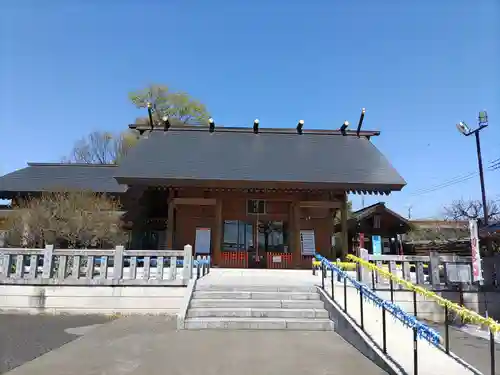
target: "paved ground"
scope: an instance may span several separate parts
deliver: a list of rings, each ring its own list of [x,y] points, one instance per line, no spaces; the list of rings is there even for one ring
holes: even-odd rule
[[[24,315],[0,315],[0,373],[3,373],[28,361],[30,361],[51,350],[59,347],[79,337],[80,331],[84,328],[77,328],[102,323],[109,322],[109,318],[98,316],[46,316],[40,315],[36,316]]]
[[[450,350],[460,357],[485,374],[490,374],[490,351],[489,340],[469,334],[458,329],[450,327]],[[500,374],[500,344],[496,342],[496,367],[496,374]],[[445,330],[443,325],[429,324],[440,332],[443,338]]]
[[[13,370],[7,375],[132,375],[136,374],[163,375],[167,373],[171,375],[252,375],[256,373],[263,375],[290,374],[305,375],[386,374],[333,332],[238,331],[177,331],[175,320],[164,317],[140,317],[136,316],[119,319],[90,331],[81,338]]]
[[[11,371],[7,375],[132,375],[136,374],[207,375],[254,375],[256,366],[261,375],[282,373],[295,374],[384,374],[382,371],[334,332],[240,331],[176,331],[176,321],[165,317],[144,317],[136,316],[116,320],[90,329],[69,330],[74,333],[85,333],[80,339],[69,343]],[[5,316],[0,317],[0,355],[7,351],[6,362],[19,363],[35,358],[44,352],[72,340],[75,336],[64,332],[66,328],[102,323],[104,318],[83,322],[80,317],[14,317],[7,321]],[[212,284],[227,283],[247,284],[306,285],[316,284],[320,278],[298,271],[243,274],[223,271],[214,272],[199,281]],[[419,374],[434,375],[451,373],[455,375],[465,373],[463,368],[454,361],[423,341],[419,341]],[[487,343],[479,338],[457,331],[453,331],[452,350],[487,374],[488,363],[479,351],[488,357]],[[389,354],[406,368],[412,368],[412,332],[389,318],[387,324]],[[382,337],[381,330],[380,311],[370,304],[364,304],[365,328],[373,338],[380,341]],[[348,312],[356,321],[360,312],[359,298],[353,289],[349,288]],[[342,306],[343,295],[340,290],[334,294]],[[36,322],[36,319],[48,319],[50,323]],[[22,319],[35,319],[32,323],[23,323]],[[28,348],[26,355],[17,348]],[[12,338],[4,344],[3,336]]]
[[[320,276],[313,276],[311,271],[307,270],[291,270],[269,269],[220,269],[211,269],[209,274],[197,281],[197,285],[220,285],[257,286],[261,285],[290,286],[313,286],[321,282]]]

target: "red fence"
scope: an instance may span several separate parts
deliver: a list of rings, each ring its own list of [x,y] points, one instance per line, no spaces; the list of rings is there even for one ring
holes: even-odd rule
[[[292,258],[292,254],[290,253],[272,253],[268,252],[267,255],[267,268],[272,269],[286,269],[293,268]]]
[[[220,267],[227,268],[248,268],[249,264],[249,256],[248,252],[244,251],[222,251],[221,254],[221,260]],[[289,269],[294,268],[293,261],[293,257],[292,253],[280,253],[266,252],[266,263],[268,269]],[[311,263],[310,257],[308,267],[310,267]]]
[[[221,252],[221,257],[222,261],[220,265],[221,267],[230,268],[248,268],[248,253],[245,251],[239,251],[227,252]]]

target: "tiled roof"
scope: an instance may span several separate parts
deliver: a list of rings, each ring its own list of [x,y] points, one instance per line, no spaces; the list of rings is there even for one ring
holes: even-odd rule
[[[38,192],[55,190],[60,189],[73,189],[112,193],[120,193],[125,192],[127,187],[117,183],[113,176],[117,166],[111,165],[68,164],[29,163],[27,167],[0,177],[0,198],[10,198],[14,192]]]
[[[360,190],[374,190],[385,191],[400,190],[406,183],[385,157],[366,137],[346,136],[324,133],[305,133],[301,135],[289,131],[263,132],[255,134],[249,129],[218,129],[210,134],[207,128],[177,128],[164,132],[156,131],[151,133],[129,152],[116,171],[115,176],[120,183],[137,179],[148,180],[162,180],[173,185],[182,181],[212,181],[216,183],[236,181],[314,185],[322,184],[326,187],[342,186]]]
[[[361,220],[374,214],[378,213],[385,212],[393,216],[399,220],[404,223],[409,223],[409,220],[403,217],[402,216],[386,207],[384,202],[378,202],[374,204],[361,209],[352,213],[353,219],[357,220]]]

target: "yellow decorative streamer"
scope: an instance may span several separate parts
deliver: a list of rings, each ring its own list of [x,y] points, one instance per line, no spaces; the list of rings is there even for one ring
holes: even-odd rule
[[[361,265],[379,273],[383,278],[390,279],[410,290],[414,291],[428,299],[433,300],[443,307],[446,305],[450,311],[454,311],[461,317],[462,321],[474,324],[488,327],[492,332],[496,333],[500,331],[500,324],[493,319],[484,317],[462,306],[444,298],[433,292],[425,288],[416,285],[393,274],[379,267],[374,264],[350,254],[346,256],[350,261],[355,262]]]
[[[352,271],[356,269],[357,265],[355,262],[330,262],[342,270],[347,271]],[[313,260],[312,263],[313,267],[319,267],[321,264],[321,262],[316,260]]]

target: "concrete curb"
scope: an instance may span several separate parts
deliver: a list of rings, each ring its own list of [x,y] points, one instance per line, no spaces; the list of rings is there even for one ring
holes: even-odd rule
[[[484,373],[483,373],[461,358],[457,356],[457,355],[450,351],[449,356],[451,357],[460,364],[473,373],[477,375],[484,375]],[[442,345],[438,345],[440,346],[443,351],[444,349],[444,347]]]
[[[334,331],[374,363],[389,374],[394,375],[408,375],[403,369],[372,342],[371,338],[358,327],[354,320],[347,316],[327,294],[319,287],[317,287],[320,298],[324,303],[325,309],[330,313],[330,319],[334,321]]]
[[[185,290],[185,294],[181,303],[181,305],[177,314],[177,329],[182,330],[186,329],[185,324],[185,320],[194,291],[196,285],[197,279],[193,278],[195,279],[190,279],[187,285]]]

